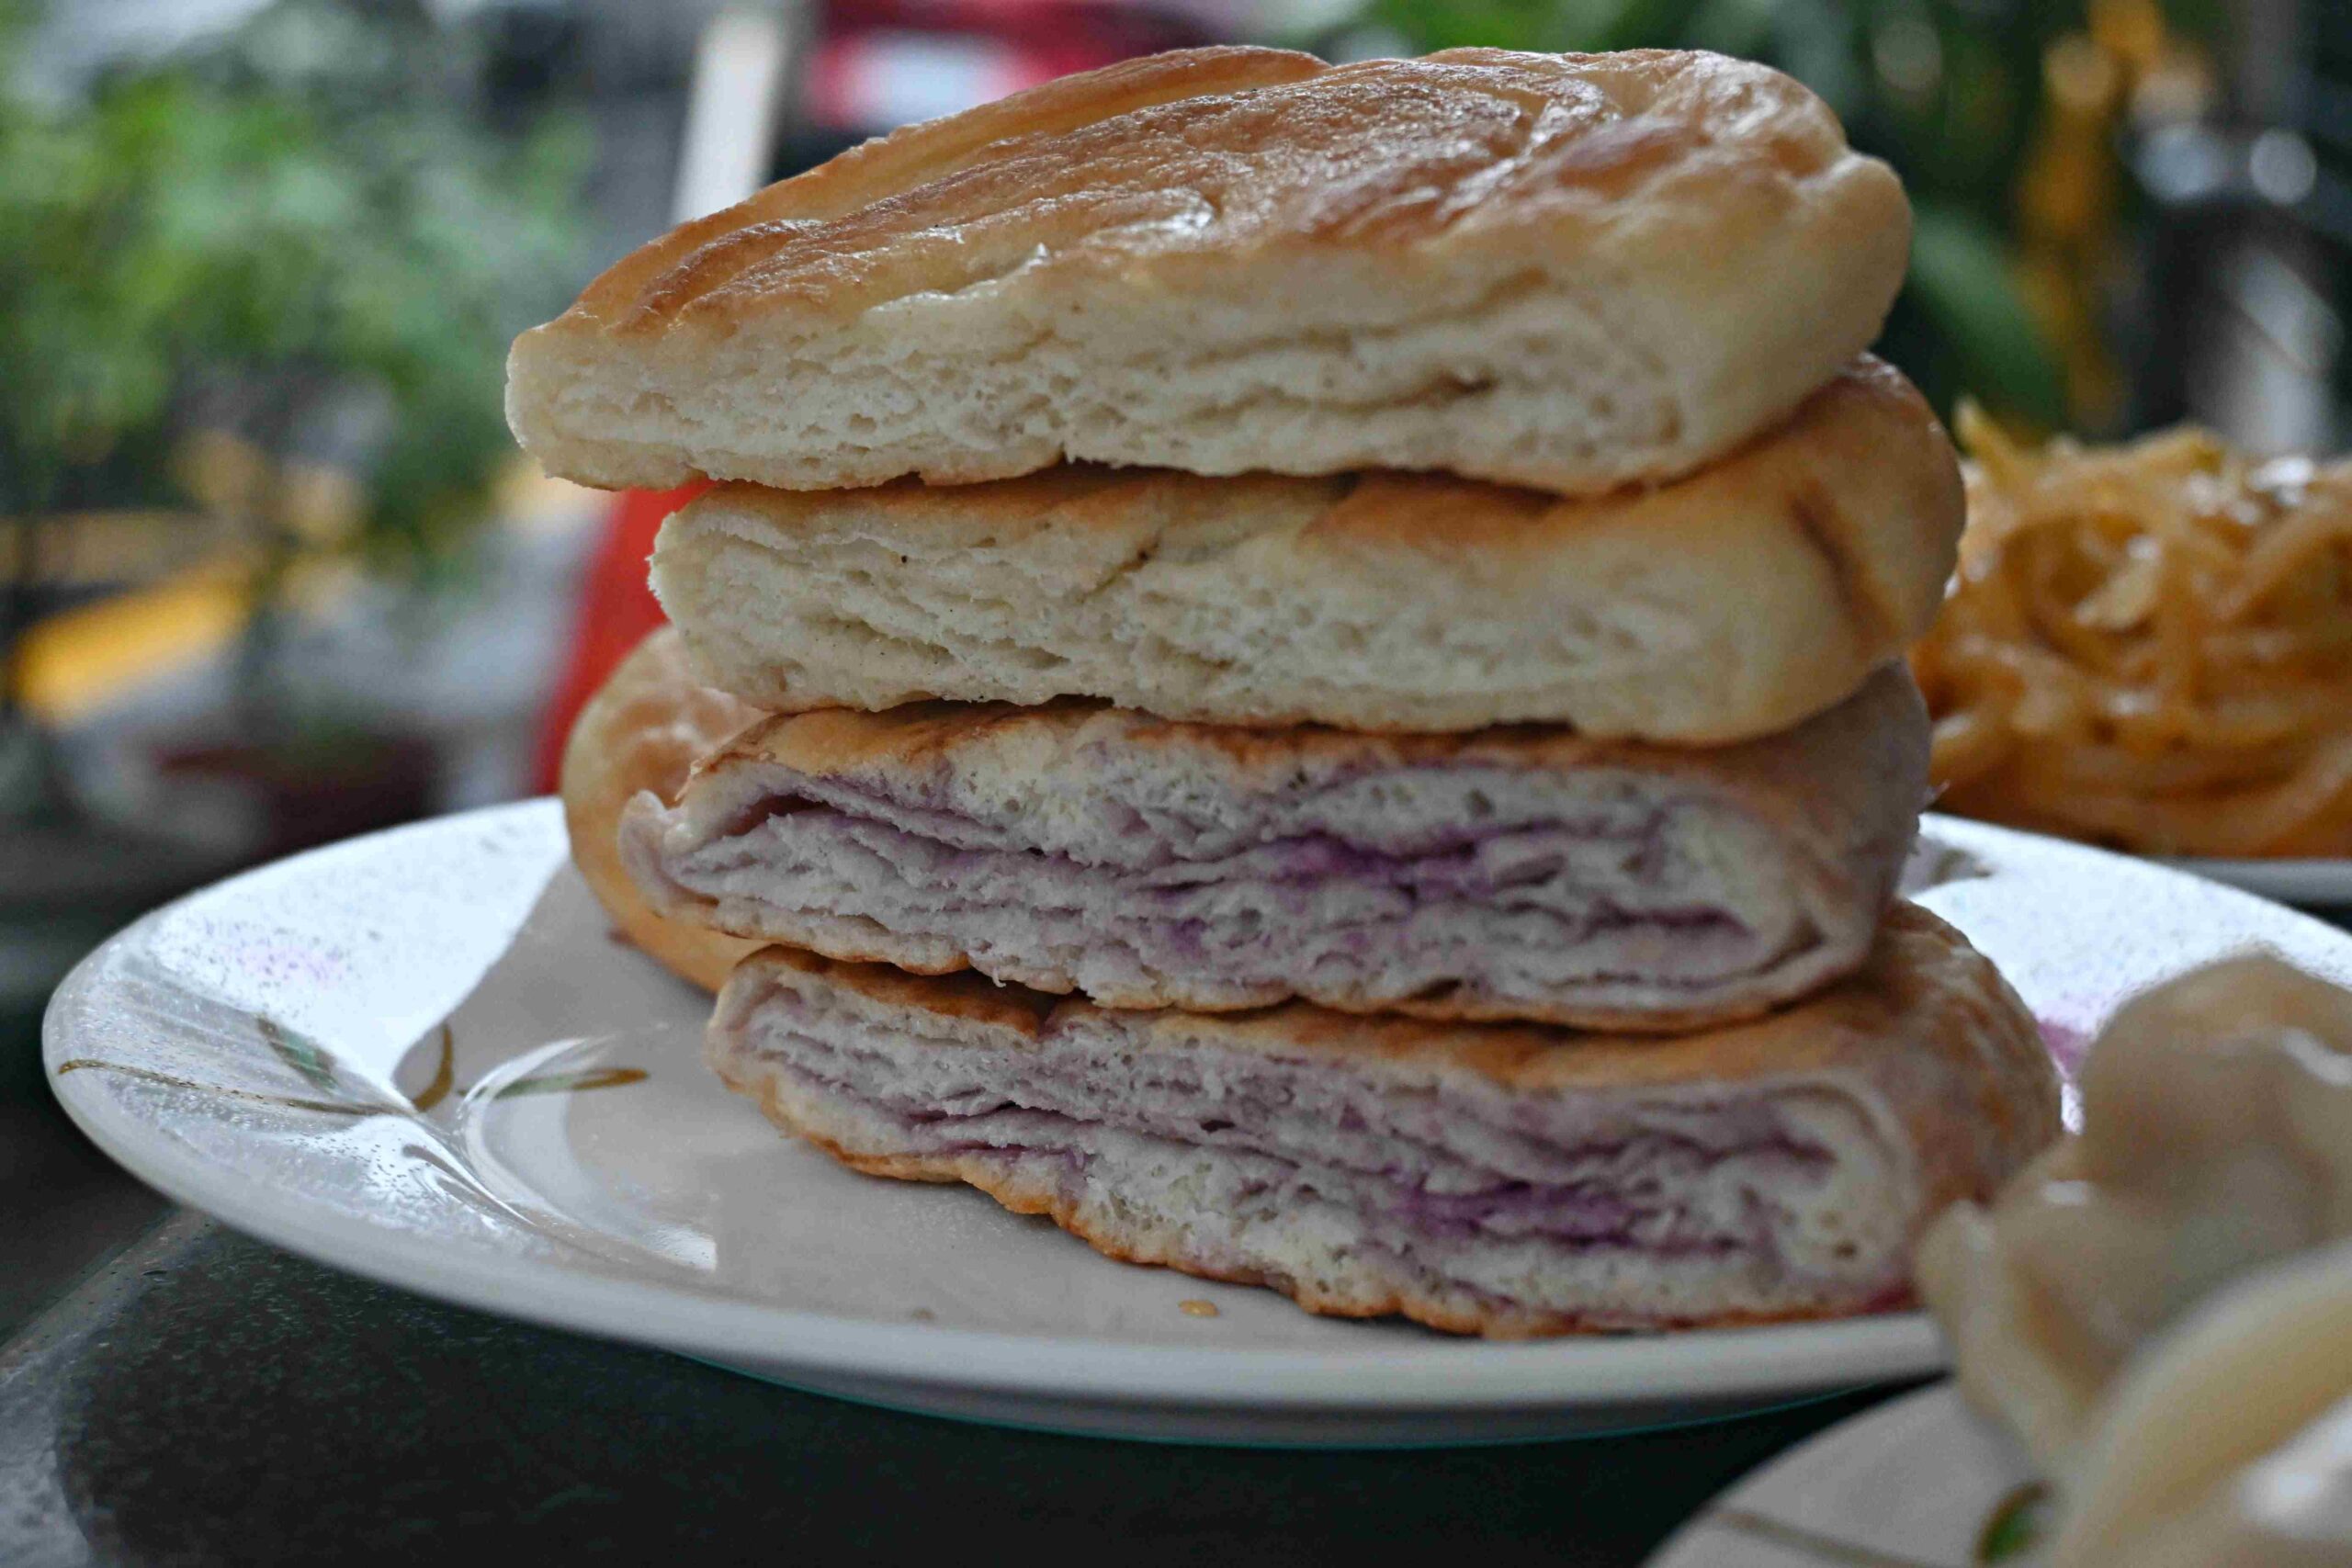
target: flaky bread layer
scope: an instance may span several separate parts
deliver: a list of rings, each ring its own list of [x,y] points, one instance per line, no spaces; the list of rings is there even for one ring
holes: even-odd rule
[[[698,474],[802,491],[871,485],[906,475],[948,484],[1012,477],[1068,460],[1167,467],[1204,474],[1330,473],[1374,466],[1442,471],[1577,494],[1690,472],[1784,414],[1874,338],[1907,262],[1909,210],[1894,173],[1849,149],[1834,115],[1809,90],[1770,68],[1696,51],[1544,56],[1479,49],[1334,67],[1280,50],[1214,49],[1165,54],[1068,78],[872,142],[648,245],[598,278],[564,316],[519,338],[510,359],[507,413],[519,438],[553,473],[595,485],[671,487]]]
[[[1566,723],[1591,736],[1710,745],[1776,733],[1835,704],[1909,646],[1934,616],[1965,517],[1951,446],[1922,398],[1890,367],[1862,359],[1809,400],[1792,421],[1701,474],[1674,485],[1577,502],[1456,480],[1379,473],[1317,479],[1060,468],[989,486],[881,488],[805,496],[736,485],[711,491],[669,520],[656,546],[650,581],[707,681],[770,711],[888,707],[927,697],[1025,704],[1087,695],[1172,718],[1258,726],[1318,722],[1367,730],[1456,731],[1508,722]]]

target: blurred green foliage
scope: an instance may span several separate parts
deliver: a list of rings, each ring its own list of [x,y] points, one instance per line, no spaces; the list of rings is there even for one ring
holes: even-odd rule
[[[1595,51],[1646,46],[1700,47],[1770,62],[1808,84],[1839,114],[1855,146],[1887,159],[1905,177],[1917,218],[1912,271],[1882,340],[1881,352],[1905,368],[1947,412],[1961,393],[2049,427],[2066,423],[2066,392],[2058,355],[2025,306],[2009,265],[2016,183],[2039,122],[2042,58],[2051,41],[2085,25],[2082,0],[1370,0],[1364,18],[1402,35],[1416,51],[1475,44],[1532,50]]]
[[[582,270],[576,220],[588,146],[577,125],[550,119],[513,136],[492,130],[467,102],[464,51],[424,20],[322,0],[285,0],[201,49],[116,72],[60,98],[23,75],[31,9],[23,0],[0,0],[0,515],[26,515],[94,491],[106,501],[169,499],[172,441],[198,404],[277,457],[324,404],[372,409],[355,456],[366,501],[356,547],[378,561],[428,563],[484,513],[491,481],[512,450],[502,415],[503,355],[513,332],[560,306]]]

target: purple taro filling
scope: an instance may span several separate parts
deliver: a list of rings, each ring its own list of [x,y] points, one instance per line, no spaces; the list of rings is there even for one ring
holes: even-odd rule
[[[1774,1269],[1785,1268],[1774,1216],[1833,1179],[1838,1156],[1762,1098],[1597,1112],[1567,1100],[1530,1097],[1486,1108],[1278,1061],[1235,1060],[1204,1077],[1192,1064],[1149,1053],[1114,1063],[1084,1058],[1075,1049],[1014,1053],[910,1045],[865,1048],[837,1044],[791,993],[774,994],[740,1044],[810,1092],[889,1126],[891,1143],[917,1155],[1019,1158],[1033,1174],[1041,1160],[1059,1169],[1066,1192],[1082,1192],[1111,1138],[1215,1150],[1233,1156],[1249,1179],[1217,1197],[1230,1210],[1328,1201],[1371,1218],[1400,1246],[1531,1240],[1577,1252],[1620,1248],[1653,1258],[1747,1257]]]
[[[1395,1174],[1319,1171],[1266,1151],[1256,1156],[1285,1167],[1285,1179],[1256,1179],[1233,1195],[1245,1203],[1293,1191],[1359,1203],[1371,1199],[1378,1218],[1419,1241],[1533,1238],[1573,1250],[1623,1248],[1654,1257],[1690,1257],[1740,1254],[1776,1259],[1774,1237],[1759,1205],[1742,1204],[1737,1224],[1718,1232],[1675,1210],[1661,1193],[1644,1202],[1630,1195],[1580,1187],[1504,1182],[1476,1192],[1434,1193]],[[790,1067],[804,1085],[899,1124],[920,1154],[1051,1160],[1064,1171],[1069,1191],[1082,1190],[1095,1160],[1081,1145],[1095,1126],[1078,1118],[1001,1106],[956,1118],[904,1111],[839,1080]],[[1791,1140],[1708,1154],[1700,1160],[1705,1167],[1737,1161],[1786,1174],[1816,1171],[1828,1162],[1823,1152]],[[1017,1122],[1004,1136],[940,1135],[942,1122]]]
[[[1131,1005],[1257,1006],[1295,995],[1351,1007],[1445,998],[1487,1016],[1533,1017],[1753,1010],[1824,982],[1860,959],[1871,909],[1821,909],[1783,838],[1713,794],[1644,783],[1548,803],[1494,769],[1422,767],[1390,776],[1434,794],[1417,812],[1318,810],[1319,796],[1227,796],[1223,816],[1140,811],[1114,801],[1087,800],[1079,829],[956,810],[944,791],[910,799],[821,779],[782,791],[753,771],[659,819],[659,844],[639,863],[729,931],[936,968],[965,961],[996,978]]]

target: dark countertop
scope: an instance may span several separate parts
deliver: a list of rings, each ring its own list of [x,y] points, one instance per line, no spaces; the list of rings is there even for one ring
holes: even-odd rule
[[[0,1345],[90,1269],[157,1223],[170,1209],[167,1201],[138,1183],[78,1134],[42,1089],[34,1085],[24,1098],[0,1094]]]
[[[120,1251],[0,1349],[0,1562],[18,1568],[119,1564],[414,1563],[463,1548],[496,1561],[644,1562],[685,1549],[725,1562],[782,1556],[902,1561],[950,1557],[1115,1551],[1121,1567],[1319,1562],[1381,1549],[1475,1551],[1492,1564],[1634,1565],[1722,1486],[1806,1434],[1883,1398],[1886,1390],[1673,1433],[1515,1447],[1363,1454],[1171,1447],[1007,1431],[873,1409],[767,1384],[663,1353],[616,1347],[444,1306],[322,1269],[180,1212]]]

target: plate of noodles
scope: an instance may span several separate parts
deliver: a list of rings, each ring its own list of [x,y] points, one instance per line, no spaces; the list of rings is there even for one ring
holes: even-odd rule
[[[2352,904],[2352,461],[2247,457],[2203,431],[2179,429],[2117,446],[2025,446],[1966,406],[1955,424],[1968,457],[1969,523],[1951,591],[1937,625],[1914,650],[1914,667],[1936,719],[1933,771],[1941,809],[2133,852],[2290,902]]]

